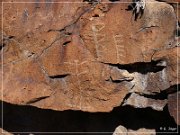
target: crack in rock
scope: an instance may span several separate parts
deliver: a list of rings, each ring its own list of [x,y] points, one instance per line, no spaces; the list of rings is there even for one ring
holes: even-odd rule
[[[62,79],[69,76],[71,74],[62,74],[64,75],[59,75],[49,76],[50,79]]]
[[[32,104],[40,101],[46,99],[50,97],[51,96],[41,96],[43,97],[34,98],[29,101],[26,102],[26,104]]]

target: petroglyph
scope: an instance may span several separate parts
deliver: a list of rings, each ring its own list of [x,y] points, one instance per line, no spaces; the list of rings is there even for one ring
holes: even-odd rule
[[[103,52],[103,51],[105,48],[105,46],[103,46],[102,42],[106,41],[105,40],[106,35],[102,33],[101,33],[104,28],[105,28],[105,24],[101,23],[97,23],[99,24],[93,24],[91,28],[92,28],[93,36],[94,41],[96,49],[97,57],[98,60],[101,59]]]
[[[86,71],[79,72],[78,68],[84,64],[87,64],[89,62],[87,61],[79,62],[78,60],[74,60],[74,62],[64,62],[64,64],[67,64],[72,66],[72,68],[73,66],[75,70],[69,73],[72,75],[77,76],[84,74],[85,74],[88,72]]]
[[[29,13],[27,7],[23,12],[22,16],[22,20],[24,24],[28,19],[29,15]]]
[[[95,32],[99,32],[103,30],[105,28],[105,24],[103,23],[96,23],[98,24],[93,24],[92,26],[92,30]]]
[[[119,61],[123,62],[125,57],[125,49],[123,43],[123,35],[119,34],[113,36],[116,49],[116,51],[117,57],[116,55],[117,59],[117,63],[121,62]]]
[[[80,109],[82,109],[82,99],[83,101],[82,97],[83,99],[82,93],[83,91],[81,85],[81,76],[88,73],[88,70],[85,69],[84,71],[84,68],[82,72],[81,70],[80,72],[79,67],[83,65],[87,65],[88,63],[88,61],[79,62],[79,60],[75,60],[72,62],[64,62],[64,64],[67,64],[72,66],[73,68],[74,66],[74,71],[70,71],[72,72],[70,74],[76,77],[76,81],[74,85],[77,84],[78,84],[79,94],[80,95],[79,104],[75,106],[78,107]]]
[[[19,15],[19,11],[20,10],[16,9],[16,14],[17,18]]]

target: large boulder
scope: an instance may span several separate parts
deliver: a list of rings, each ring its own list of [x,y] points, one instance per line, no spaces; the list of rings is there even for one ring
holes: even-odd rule
[[[0,28],[3,30],[3,40],[1,44],[1,71],[2,93],[1,100],[15,104],[32,105],[43,109],[64,110],[79,110],[91,112],[110,112],[115,106],[126,105],[125,101],[131,93],[130,100],[137,96],[137,104],[134,102],[127,102],[128,105],[139,107],[139,103],[142,102],[140,106],[145,107],[151,107],[156,110],[162,110],[168,100],[164,99],[154,100],[142,97],[142,95],[153,95],[165,91],[172,86],[178,84],[177,66],[180,62],[176,60],[178,48],[175,37],[177,20],[174,8],[169,4],[152,0],[146,3],[144,14],[135,21],[132,11],[127,10],[130,3],[96,3],[92,4],[78,0],[71,3],[64,2],[58,3],[49,3],[46,1],[43,3],[33,2],[35,3],[3,3],[3,27]],[[144,99],[149,103],[143,104]]]

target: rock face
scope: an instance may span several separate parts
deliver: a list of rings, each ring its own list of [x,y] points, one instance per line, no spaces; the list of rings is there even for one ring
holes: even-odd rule
[[[174,117],[175,120],[178,125],[180,125],[180,120],[178,116],[180,115],[179,113],[180,113],[178,110],[178,109],[180,106],[177,101],[178,100],[179,101],[178,97],[180,96],[179,91],[178,94],[174,93],[175,94],[169,94],[168,99],[168,105],[169,111],[172,117]]]
[[[78,110],[90,112],[110,112],[114,107],[128,105],[140,108],[150,107],[155,110],[162,111],[167,102],[173,117],[176,110],[170,106],[175,102],[169,93],[177,94],[177,90],[169,89],[179,84],[178,76],[179,78],[178,70],[180,54],[179,53],[178,37],[176,35],[178,21],[175,13],[180,9],[175,9],[168,3],[149,0],[146,4],[143,15],[135,21],[132,12],[127,9],[131,1],[127,0],[126,3],[116,3],[105,0],[100,3],[94,3],[82,2],[83,0],[73,0],[69,3],[61,1],[60,3],[43,1],[44,2],[34,1],[30,3],[9,2],[3,3],[3,24],[1,28],[3,32],[1,43],[1,71],[1,83],[2,81],[1,90],[1,100],[11,103],[21,105],[30,105],[45,109],[50,109],[62,111],[65,110]]]
[[[125,103],[122,105],[132,105],[137,108],[142,108],[151,107],[153,109],[157,110],[162,111],[164,107],[167,103],[167,101],[165,100],[157,100],[149,98],[143,97],[145,96],[141,96],[138,94],[132,93]]]

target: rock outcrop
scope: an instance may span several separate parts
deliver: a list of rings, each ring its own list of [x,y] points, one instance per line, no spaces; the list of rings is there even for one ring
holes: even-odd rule
[[[114,107],[130,105],[136,108],[145,108],[150,107],[155,110],[160,111],[168,104],[169,112],[174,118],[177,124],[180,124],[176,114],[178,98],[176,96],[178,92],[179,78],[178,66],[180,65],[179,60],[180,56],[179,52],[178,35],[178,19],[177,15],[179,11],[177,3],[173,3],[173,6],[168,3],[180,1],[171,1],[161,2],[153,0],[148,0],[142,15],[135,20],[132,10],[129,10],[131,0],[118,1],[108,0],[103,0],[99,3],[97,2],[91,3],[81,0],[71,0],[58,2],[54,0],[48,1],[31,1],[22,3],[10,0],[6,0],[3,4],[2,23],[0,29],[2,32],[2,36],[0,48],[2,66],[0,67],[2,71],[0,81],[2,82],[1,89],[1,100],[10,103],[20,105],[29,105],[44,109],[49,109],[61,111],[68,110],[77,110],[89,112],[108,112],[113,111]]]
[[[141,135],[156,135],[155,130],[148,130],[143,128],[136,131],[131,130],[127,130],[126,128],[122,126],[118,126],[115,130],[113,134],[114,135],[138,135],[136,134]]]
[[[0,128],[0,131],[1,135],[14,135],[10,133],[9,132],[5,131],[4,130]]]

